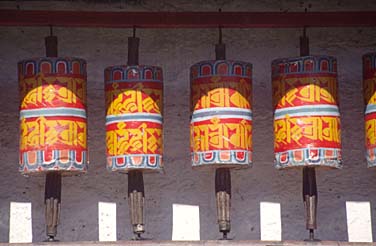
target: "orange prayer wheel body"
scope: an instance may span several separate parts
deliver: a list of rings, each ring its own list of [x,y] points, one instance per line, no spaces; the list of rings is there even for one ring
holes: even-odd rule
[[[140,65],[138,66],[116,66],[105,68],[105,75],[106,107],[107,110],[106,121],[106,132],[107,166],[108,170],[114,171],[127,172],[132,170],[151,171],[161,171],[163,168],[162,156],[163,150],[162,122],[163,106],[163,76],[161,67]]]
[[[232,167],[248,167],[252,162],[252,64],[238,61],[223,60],[202,61],[191,67],[191,126],[190,124],[191,153],[192,163],[193,167],[202,167],[209,166],[229,168]]]
[[[339,168],[342,166],[341,147],[340,115],[338,106],[337,73],[337,64],[335,58],[327,56],[306,56],[294,58],[278,59],[272,62],[272,79],[273,95],[274,117],[274,140],[275,162],[276,168],[284,168],[304,166],[310,166],[315,167],[324,166],[334,168]]]
[[[20,166],[19,170],[24,174],[36,174],[49,172],[53,171],[60,172],[64,175],[76,174],[87,171],[88,158],[87,143],[86,96],[86,61],[78,58],[59,57],[55,58],[48,57],[28,59],[18,63],[19,84],[20,96]]]

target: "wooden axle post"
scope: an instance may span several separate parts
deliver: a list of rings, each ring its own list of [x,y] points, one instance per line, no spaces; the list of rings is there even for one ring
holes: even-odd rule
[[[61,202],[62,178],[61,174],[58,172],[49,172],[46,174],[45,187],[45,213],[46,229],[47,241],[57,241],[55,238],[57,234],[57,227],[59,223],[60,219]],[[45,39],[46,57],[58,57],[57,37],[52,35],[52,27],[50,27],[50,36],[47,36]]]
[[[223,235],[222,239],[227,240],[227,234],[230,232],[231,228],[230,212],[231,208],[231,174],[229,168],[217,168],[215,174],[215,187],[216,197],[217,215],[219,230]],[[226,48],[224,43],[222,43],[222,30],[219,26],[219,42],[215,46],[215,50],[216,60],[226,60]]]
[[[131,222],[133,230],[135,240],[141,240],[141,234],[145,232],[144,217],[144,199],[145,201],[143,175],[142,171],[128,171],[128,201],[130,213]],[[135,36],[135,27],[133,30],[133,37],[128,37],[128,66],[139,65],[139,45],[140,39]]]
[[[306,229],[309,230],[309,237],[308,241],[315,241],[314,234],[314,230],[317,229],[317,209],[318,197],[316,180],[315,167],[303,167],[303,199],[305,210],[306,225]],[[306,34],[306,28],[303,29],[303,34],[300,38],[300,56],[308,56],[310,52],[309,51],[309,40]]]

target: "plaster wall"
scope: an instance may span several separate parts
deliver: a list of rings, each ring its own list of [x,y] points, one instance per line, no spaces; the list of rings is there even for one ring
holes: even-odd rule
[[[164,126],[165,164],[165,174],[148,174],[144,175],[146,196],[146,238],[171,240],[172,222],[172,203],[178,203],[200,206],[201,239],[218,239],[220,235],[217,230],[214,191],[214,171],[192,171],[189,157],[189,66],[199,61],[214,58],[214,45],[217,39],[217,29],[140,29],[137,33],[141,39],[140,52],[140,63],[161,66],[164,70],[165,106]],[[271,93],[271,62],[274,58],[297,56],[299,51],[298,44],[301,29],[224,29],[222,38],[227,45],[227,58],[253,62],[254,168],[232,172],[232,231],[230,236],[238,240],[251,239],[260,240],[259,203],[263,201],[282,203],[282,239],[287,240],[300,240],[306,238],[301,190],[301,170],[276,171],[273,167],[273,139]],[[127,37],[131,35],[131,29],[54,28],[54,33],[59,37],[59,55],[83,57],[88,62],[88,94],[90,169],[87,175],[63,179],[61,223],[57,237],[62,241],[98,240],[98,201],[117,202],[117,229],[118,241],[131,238],[127,200],[127,175],[106,172],[105,166],[105,118],[103,80],[103,71],[106,66],[126,63],[127,49]],[[376,50],[376,28],[309,28],[308,33],[310,38],[311,54],[325,54],[337,57],[339,69],[339,82],[344,168],[339,170],[317,172],[319,195],[318,226],[317,237],[324,240],[347,240],[345,201],[371,201],[373,221],[376,222],[376,170],[367,169],[364,156],[363,107],[361,86],[362,72],[361,55]],[[0,27],[0,227],[0,242],[8,242],[9,220],[9,205],[11,201],[32,203],[33,241],[45,240],[43,195],[44,191],[44,178],[25,178],[18,173],[18,105],[17,60],[44,55],[44,38],[49,32],[48,28],[34,27]],[[261,1],[214,1],[143,1],[0,1],[0,8],[49,9],[114,11],[215,11],[220,7],[225,11],[302,11],[311,4],[310,11],[376,10],[376,2],[369,0],[358,1],[354,0],[286,1],[265,0]],[[376,239],[376,225],[373,233]]]

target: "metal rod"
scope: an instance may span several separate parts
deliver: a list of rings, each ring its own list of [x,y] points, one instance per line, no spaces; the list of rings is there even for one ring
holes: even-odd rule
[[[143,175],[141,171],[130,171],[128,174],[128,195],[129,201],[130,215],[133,232],[135,235],[135,240],[141,239],[141,234],[145,232],[144,219],[144,188]]]
[[[217,213],[219,229],[220,232],[224,234],[222,239],[227,240],[227,235],[231,229],[230,217],[231,203],[231,176],[229,168],[217,168],[215,175],[215,189],[216,195]]]
[[[136,25],[139,28],[216,28],[220,25],[224,28],[297,28],[306,26],[309,27],[369,27],[376,26],[376,11],[354,11],[332,12],[311,12],[307,13],[301,12],[201,12],[102,12],[80,11],[63,11],[41,10],[20,10],[0,9],[0,26],[45,26],[84,27],[99,28],[97,27],[112,28],[131,28]]]
[[[47,241],[56,241],[57,229],[60,219],[61,202],[62,178],[61,174],[58,172],[50,172],[46,174],[45,187],[45,211],[46,229]],[[46,57],[58,57],[58,48],[57,37],[53,35],[53,29],[50,25],[50,36],[47,36],[45,39]]]

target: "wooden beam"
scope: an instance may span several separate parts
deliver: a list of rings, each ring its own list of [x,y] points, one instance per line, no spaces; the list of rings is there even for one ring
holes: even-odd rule
[[[302,12],[98,12],[76,11],[27,10],[18,10],[0,9],[0,26],[47,26],[51,25],[65,27],[87,27],[96,28],[100,27],[109,28],[130,28],[134,26],[138,28],[214,28],[220,26],[227,28],[294,28],[306,26],[307,27],[372,27],[376,26],[376,11],[350,12],[310,12],[306,13]]]

